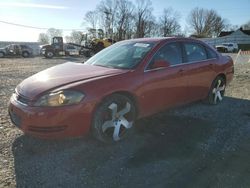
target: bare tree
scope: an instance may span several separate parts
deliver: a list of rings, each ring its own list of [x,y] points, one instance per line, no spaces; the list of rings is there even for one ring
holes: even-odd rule
[[[101,20],[103,20],[102,24],[105,32],[106,37],[113,38],[114,34],[114,29],[116,12],[117,8],[118,1],[116,0],[102,0],[98,6],[97,5],[97,9],[100,14]]]
[[[97,11],[88,11],[85,15],[85,21],[89,23],[91,28],[94,29],[96,29],[98,20],[98,15]]]
[[[45,33],[40,33],[39,35],[38,42],[42,43],[43,44],[48,44],[49,42],[49,38],[47,34]]]
[[[226,30],[231,31],[235,31],[240,28],[239,25],[236,25],[228,24],[226,28]]]
[[[180,29],[181,27],[179,23],[178,22],[179,17],[180,17],[178,13],[173,11],[173,9],[172,8],[168,8],[163,10],[163,14],[159,17],[159,21],[160,35],[164,37],[171,35],[178,34],[180,33]]]
[[[51,29],[48,29],[46,33],[40,33],[39,35],[38,42],[41,42],[42,44],[46,44],[50,43],[53,37],[58,36],[62,36],[63,33],[62,30],[57,29],[53,28],[49,28]]]
[[[189,16],[188,21],[188,22],[193,29],[196,35],[204,35],[205,15],[205,11],[204,9],[196,8],[192,10]]]
[[[97,34],[97,30],[93,28],[88,28],[88,32],[90,36],[90,38],[96,38]]]
[[[64,35],[63,34],[62,30],[53,28],[49,28],[51,29],[48,29],[46,33],[50,41],[51,41],[53,37],[60,36]]]
[[[247,23],[242,26],[244,30],[250,30],[250,21],[247,22]]]
[[[218,15],[214,21],[213,36],[217,36],[216,37],[220,35],[218,34],[220,34],[222,30],[226,29],[228,26],[227,21],[221,17],[219,16]]]
[[[92,27],[88,28],[89,36],[96,37],[106,37],[118,40],[128,39],[136,37],[138,38],[154,36],[160,36],[158,27],[162,29],[161,30],[162,36],[166,36],[172,34],[179,34],[180,28],[178,21],[179,16],[176,12],[171,9],[165,9],[161,18],[158,23],[152,13],[153,8],[151,0],[136,0],[135,4],[130,0],[102,0],[96,7],[96,11],[90,11],[85,14],[85,19]]]
[[[128,33],[129,31],[130,24],[133,20],[133,14],[134,6],[131,1],[125,0],[121,0],[117,2],[117,7],[115,19],[116,19],[115,22],[117,34],[117,39],[118,41],[126,38],[127,31]]]
[[[220,17],[215,10],[209,10],[197,7],[191,11],[187,21],[193,30],[195,35],[199,36],[200,37],[212,37],[213,35],[217,35],[226,27],[225,22],[225,20]]]
[[[145,33],[144,37],[158,36],[158,34],[157,30],[158,24],[157,25],[155,17],[151,17],[147,22],[146,20],[145,29]]]
[[[73,30],[70,35],[71,36],[67,36],[65,37],[67,42],[69,42],[77,44],[81,44],[82,40],[83,42],[84,37],[83,33],[79,31],[75,31]]]
[[[150,33],[152,28],[152,24],[154,20],[154,18],[151,12],[153,8],[152,9],[152,4],[150,0],[137,0],[136,3],[135,21],[136,35],[136,37],[140,38],[145,36]]]

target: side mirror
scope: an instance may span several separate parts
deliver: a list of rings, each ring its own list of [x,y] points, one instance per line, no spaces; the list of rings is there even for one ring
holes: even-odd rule
[[[166,68],[170,66],[170,63],[168,61],[160,59],[161,60],[156,60],[153,62],[152,69],[162,68]]]

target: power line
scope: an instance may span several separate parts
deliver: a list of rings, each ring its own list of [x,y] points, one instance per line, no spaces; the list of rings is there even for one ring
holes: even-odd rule
[[[0,20],[0,23],[2,23],[15,26],[28,28],[42,30],[47,30],[51,28],[42,27],[39,27],[27,25],[20,24],[11,22],[7,22],[7,21]],[[85,30],[83,29],[61,29],[60,30],[66,31],[79,30],[77,31],[81,30]]]

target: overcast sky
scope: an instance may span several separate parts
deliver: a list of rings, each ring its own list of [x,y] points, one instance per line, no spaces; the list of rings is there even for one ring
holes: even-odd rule
[[[36,27],[45,28],[76,29],[81,29],[85,31],[86,24],[82,24],[85,13],[90,10],[94,10],[100,0],[93,0],[89,1],[85,0],[15,0],[0,0],[0,21],[15,23],[23,25],[28,25]],[[180,14],[180,21],[183,31],[186,27],[186,18],[191,10],[196,7],[200,7],[210,9],[215,9],[218,13],[220,15],[234,25],[241,25],[250,20],[250,0],[185,0],[152,0],[153,8],[154,8],[153,13],[156,17],[160,16],[163,8],[171,7]],[[15,26],[13,26],[0,22],[0,41],[37,41],[39,33],[47,31],[43,29],[33,29]],[[66,36],[71,31],[64,31]]]

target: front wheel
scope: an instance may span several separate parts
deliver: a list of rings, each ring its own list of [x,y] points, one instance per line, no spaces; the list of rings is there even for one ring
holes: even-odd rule
[[[113,143],[121,140],[128,136],[129,133],[131,133],[136,116],[136,112],[135,107],[132,101],[127,97],[122,95],[116,94],[109,97],[105,100],[102,103],[97,109],[94,115],[94,117],[92,125],[92,131],[94,136],[99,140],[106,143]]]
[[[48,58],[53,58],[54,54],[53,52],[49,51],[45,53],[45,57]]]
[[[0,58],[3,58],[5,55],[3,52],[0,52]]]
[[[207,100],[209,104],[211,104],[215,105],[221,102],[223,99],[225,91],[226,83],[225,84],[225,79],[219,76],[219,77],[216,78],[213,82],[208,95],[208,99]]]

